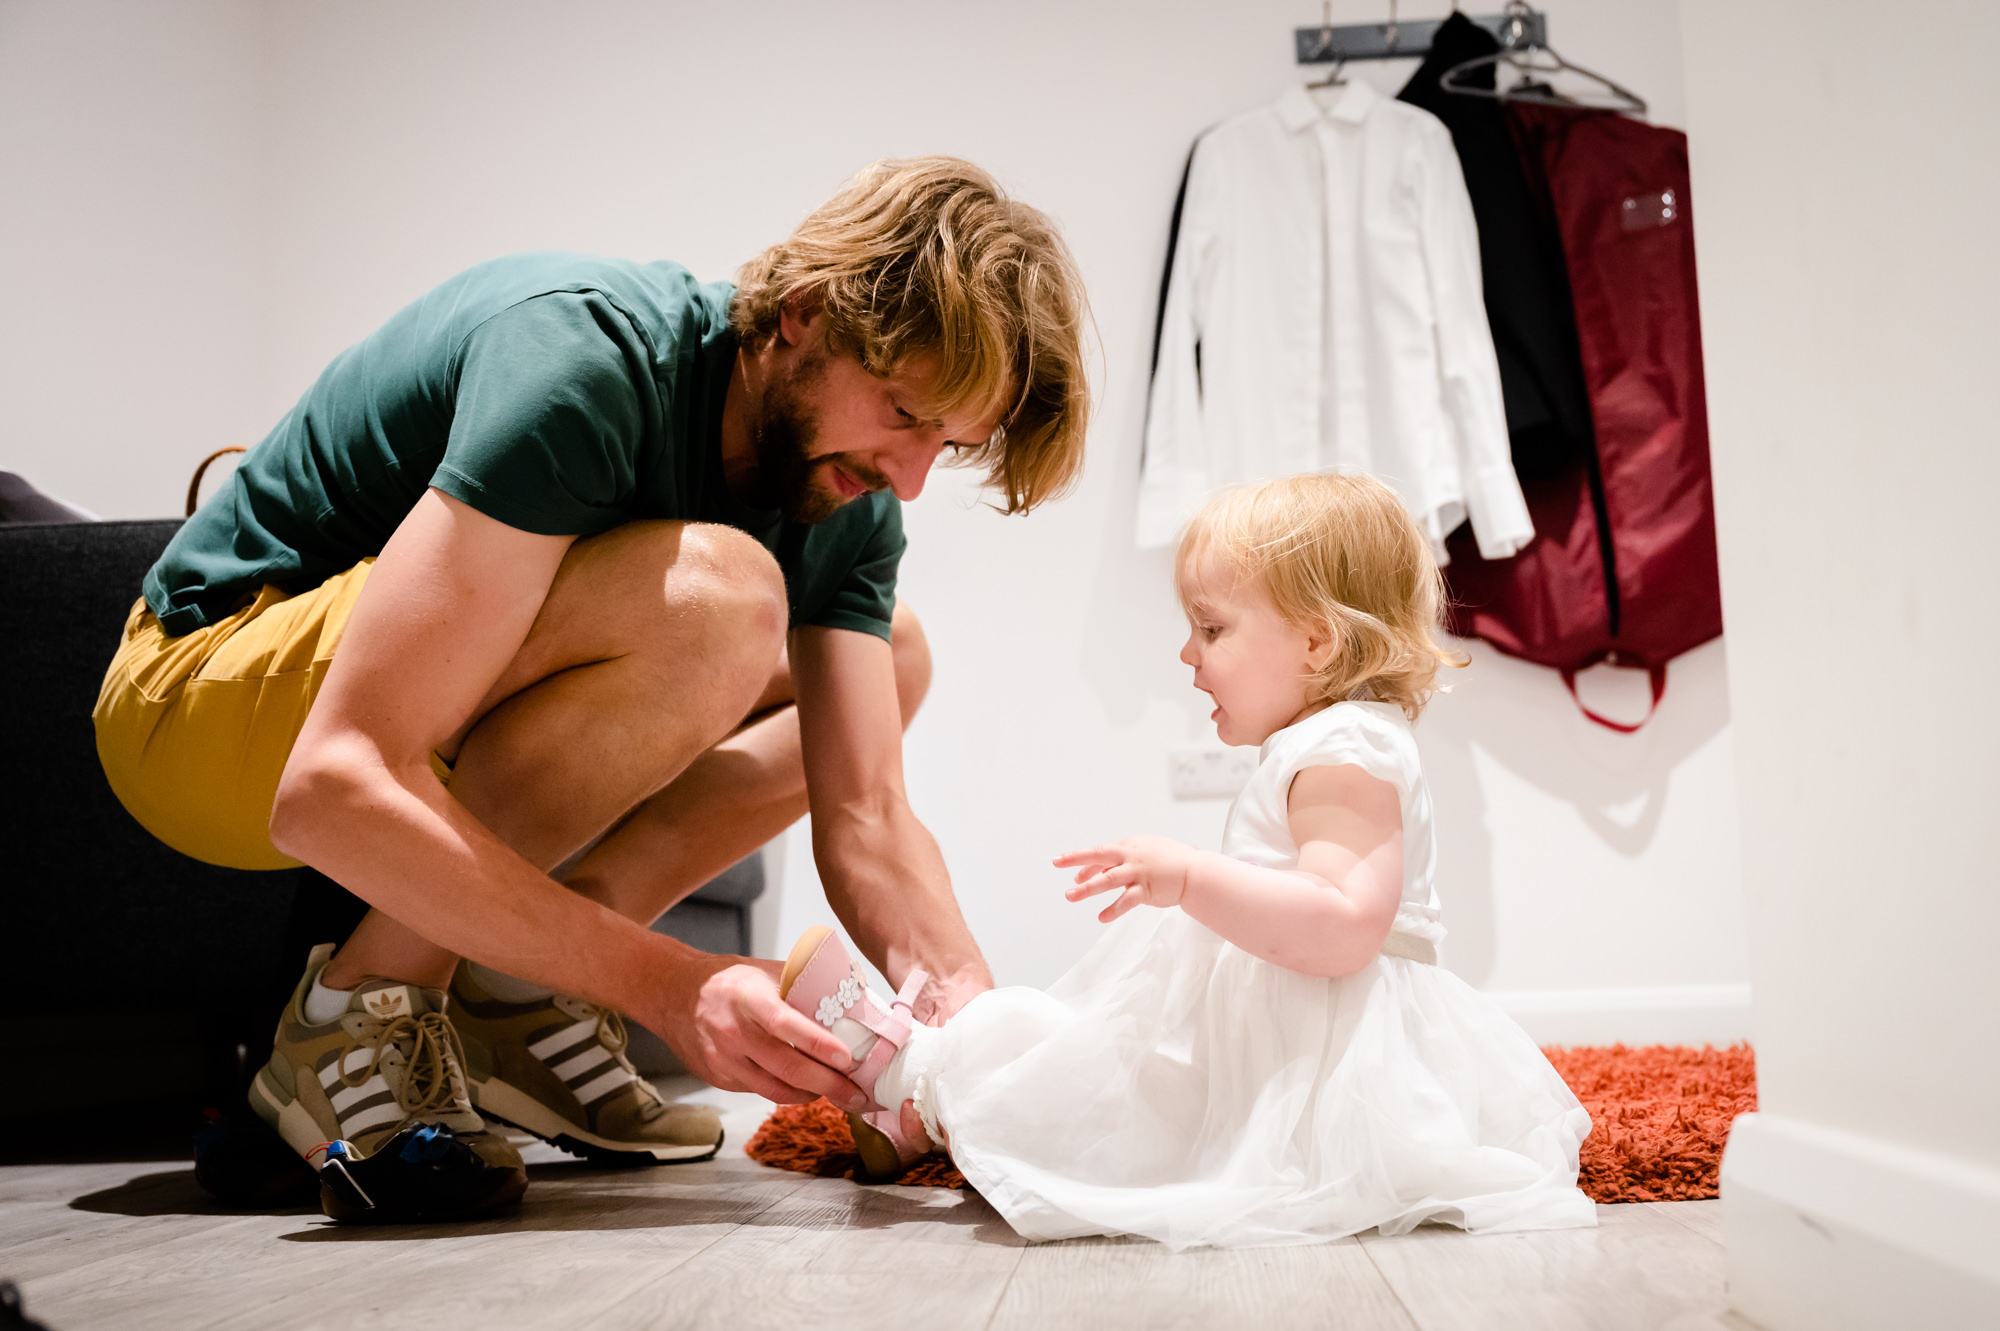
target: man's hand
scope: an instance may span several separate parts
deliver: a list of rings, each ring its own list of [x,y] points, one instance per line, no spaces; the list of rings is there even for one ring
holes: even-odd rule
[[[941,1026],[975,997],[994,988],[991,976],[983,963],[963,970],[952,976],[933,976],[917,997],[912,1010],[914,1019],[925,1025]]]
[[[1122,893],[1098,915],[1099,921],[1108,923],[1141,904],[1165,908],[1179,904],[1186,889],[1189,875],[1200,852],[1182,843],[1155,835],[1139,835],[1104,845],[1066,853],[1052,861],[1058,867],[1077,867],[1075,885],[1065,891],[1066,898],[1074,902],[1115,890]]]
[[[646,1023],[662,1035],[690,1072],[720,1089],[753,1092],[778,1103],[802,1103],[824,1096],[841,1107],[860,1109],[870,1101],[841,1071],[853,1063],[845,1044],[821,1025],[786,1005],[778,995],[779,962],[737,957],[706,957],[670,987],[667,1010]]]

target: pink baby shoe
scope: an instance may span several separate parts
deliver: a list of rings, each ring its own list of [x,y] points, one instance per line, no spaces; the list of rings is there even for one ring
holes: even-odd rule
[[[908,1039],[912,1026],[912,1004],[929,977],[923,970],[912,970],[894,1000],[885,1007],[863,982],[844,945],[830,928],[817,925],[805,932],[791,950],[780,979],[780,996],[790,1007],[818,1021],[846,1043],[857,1063],[845,1073],[871,1099],[868,1109],[848,1116],[867,1181],[876,1182],[897,1178],[933,1147],[927,1139],[912,1141],[902,1130],[900,1106],[883,1106],[872,1101],[876,1081]]]

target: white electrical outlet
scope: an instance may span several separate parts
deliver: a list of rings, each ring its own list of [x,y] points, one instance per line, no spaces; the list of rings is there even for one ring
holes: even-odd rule
[[[1217,749],[1177,750],[1169,753],[1169,780],[1172,797],[1177,800],[1232,799],[1242,791],[1255,769],[1260,750],[1252,746]]]

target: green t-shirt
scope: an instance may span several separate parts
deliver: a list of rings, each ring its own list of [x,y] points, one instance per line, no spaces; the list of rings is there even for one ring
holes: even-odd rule
[[[378,552],[427,487],[434,487],[510,527],[546,535],[592,535],[636,519],[682,519],[728,524],[754,536],[777,556],[786,581],[792,624],[847,628],[888,638],[897,569],[905,544],[899,502],[886,490],[858,498],[811,528],[785,523],[778,511],[748,507],[729,495],[721,467],[719,422],[738,343],[728,323],[729,283],[698,284],[680,265],[533,252],[481,264],[431,291],[335,360],[268,437],[248,451],[230,482],[181,528],[144,580],[144,596],[168,634],[177,636],[222,618],[265,583],[300,592]]]

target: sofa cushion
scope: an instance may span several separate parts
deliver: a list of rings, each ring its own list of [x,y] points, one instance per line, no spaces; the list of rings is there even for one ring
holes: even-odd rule
[[[200,864],[157,841],[131,818],[110,791],[96,757],[91,709],[143,575],[178,527],[179,520],[0,525],[0,667],[0,741],[9,749],[0,821],[10,865],[0,887],[0,1000],[15,1009],[112,1011],[159,1007],[164,975],[185,1003],[229,1002],[248,985],[263,988],[280,949],[299,871],[253,873]]]

